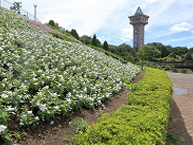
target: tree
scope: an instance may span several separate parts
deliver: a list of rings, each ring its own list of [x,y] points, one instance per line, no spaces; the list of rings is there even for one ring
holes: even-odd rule
[[[82,42],[88,45],[92,43],[92,38],[88,36],[84,35],[81,37],[80,38],[81,42]]]
[[[92,45],[97,46],[97,39],[95,34],[94,33],[92,40]]]
[[[123,44],[119,45],[117,49],[121,56],[127,55],[127,53],[129,53],[134,56],[135,56],[135,52],[133,48],[129,45],[125,43],[121,43]]]
[[[177,55],[181,56],[187,53],[188,51],[187,47],[175,47],[171,49],[171,53],[172,52]]]
[[[135,53],[133,48],[129,45],[125,43],[122,43],[122,44],[118,46],[110,45],[109,46],[109,51],[118,55],[122,57],[120,58],[122,58],[127,61],[133,62],[135,57]]]
[[[104,49],[108,51],[109,51],[109,47],[107,41],[105,40],[103,45],[103,49]]]
[[[20,10],[22,6],[22,4],[21,6],[22,2],[15,2],[14,1],[13,6],[10,7],[10,10],[16,11],[15,12],[20,14]]]
[[[148,45],[156,47],[160,52],[161,50],[161,56],[162,58],[168,56],[171,52],[171,46],[166,46],[161,43],[157,42],[152,42],[154,43],[149,43],[146,45],[150,46]]]
[[[189,53],[191,53],[192,55],[193,51],[193,47],[189,49],[188,52]]]
[[[80,39],[78,34],[75,29],[72,29],[70,33],[71,33],[71,35],[75,37],[75,38],[79,40]]]
[[[189,53],[187,53],[184,58],[186,60],[193,60],[191,54]]]
[[[56,27],[56,25],[54,21],[52,20],[50,20],[48,24],[54,27]]]
[[[140,57],[138,58],[142,60],[142,69],[143,71],[144,61],[144,60],[148,60],[151,61],[161,57],[161,52],[155,47],[154,46],[150,46],[144,45],[141,50],[137,53],[137,56]]]

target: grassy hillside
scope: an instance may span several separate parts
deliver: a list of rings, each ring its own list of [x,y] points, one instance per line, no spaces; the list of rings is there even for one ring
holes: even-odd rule
[[[63,116],[69,111],[76,110],[80,107],[84,107],[91,108],[100,104],[122,88],[132,80],[140,70],[139,68],[132,64],[123,64],[119,61],[87,46],[74,42],[65,41],[54,37],[50,34],[29,24],[29,20],[22,16],[0,7],[0,73],[0,134],[1,139],[7,138],[7,129],[10,129],[9,125],[10,120],[14,118],[15,122],[21,127],[31,125],[36,125],[41,121],[48,120],[58,114]]]

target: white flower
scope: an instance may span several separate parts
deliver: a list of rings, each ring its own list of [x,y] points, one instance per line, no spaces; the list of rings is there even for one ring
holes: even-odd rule
[[[19,125],[23,126],[25,124],[22,122],[20,122]]]
[[[16,109],[16,107],[14,107],[8,106],[7,111],[12,111]]]
[[[50,125],[53,125],[54,123],[54,121],[52,121],[51,120]]]
[[[35,116],[35,120],[39,120],[39,119],[38,115],[36,118]]]
[[[5,99],[9,97],[8,96],[7,94],[2,94],[1,97]]]
[[[71,99],[69,98],[67,98],[66,101],[70,104],[71,103]]]
[[[32,111],[27,111],[28,114],[32,114]]]
[[[54,106],[54,109],[59,109],[59,106]]]
[[[40,101],[39,99],[36,103],[36,106],[40,106]]]
[[[5,131],[7,127],[3,125],[0,125],[0,132],[4,132]]]
[[[40,110],[44,112],[46,108],[46,104],[41,104],[40,106]]]

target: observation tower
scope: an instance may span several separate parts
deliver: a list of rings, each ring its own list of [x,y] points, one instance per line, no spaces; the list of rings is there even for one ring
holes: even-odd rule
[[[131,26],[132,24],[133,26],[133,47],[136,52],[138,52],[144,44],[144,28],[147,23],[148,25],[148,20],[149,16],[145,15],[141,9],[140,6],[139,6],[136,11],[134,15],[130,16],[129,17]]]

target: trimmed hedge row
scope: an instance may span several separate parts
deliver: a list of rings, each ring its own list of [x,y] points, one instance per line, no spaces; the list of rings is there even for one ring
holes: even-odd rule
[[[170,79],[164,71],[148,68],[147,67],[145,76],[139,83],[135,91],[131,91],[127,99],[127,105],[124,105],[114,112],[106,114],[99,118],[99,122],[90,127],[84,135],[82,131],[74,137],[77,145],[82,144],[86,145],[95,144],[100,145],[104,144],[115,145],[136,145],[149,144],[154,145],[165,144],[167,129],[169,114],[171,106],[172,85]]]

